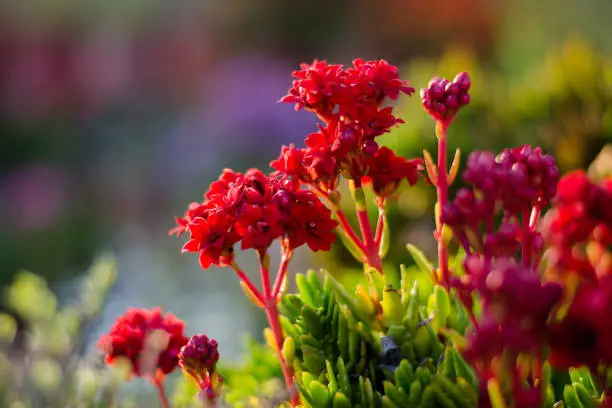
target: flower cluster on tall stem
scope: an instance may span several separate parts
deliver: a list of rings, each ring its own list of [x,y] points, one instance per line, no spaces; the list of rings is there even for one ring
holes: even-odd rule
[[[547,227],[546,240],[548,244],[546,278],[562,284],[567,288],[566,303],[568,308],[555,321],[551,329],[554,334],[551,344],[551,364],[560,369],[585,365],[605,379],[603,373],[612,368],[612,331],[609,321],[612,311],[612,179],[598,183],[591,181],[583,171],[575,171],[564,176],[559,183],[557,196],[552,209],[546,216],[544,222]],[[607,406],[612,406],[609,396],[612,391],[603,379],[601,386],[608,396]]]
[[[179,353],[179,365],[185,374],[191,378],[197,385],[200,390],[199,396],[207,407],[216,408],[222,382],[222,379],[217,370],[217,363],[219,359],[218,346],[217,341],[210,339],[205,335],[193,335]]]
[[[189,238],[182,251],[198,253],[201,267],[205,269],[212,265],[229,267],[234,270],[247,296],[258,306],[264,309],[277,344],[277,350],[293,406],[299,403],[298,393],[294,385],[292,369],[284,359],[281,352],[283,333],[280,325],[277,305],[287,276],[287,268],[294,249],[306,244],[312,251],[329,250],[335,239],[333,231],[337,224],[331,217],[331,211],[311,192],[299,188],[299,183],[284,174],[276,172],[266,175],[257,169],[252,169],[243,174],[226,169],[216,182],[212,183],[202,203],[191,204],[184,217],[177,219],[177,227],[170,232],[179,234],[188,233]],[[258,288],[236,262],[234,249],[239,243],[242,250],[253,249],[259,257],[262,288]],[[281,246],[281,261],[274,283],[271,282],[268,250],[274,241],[279,241]]]
[[[451,278],[450,284],[471,314],[474,326],[468,335],[468,345],[463,351],[465,356],[474,366],[481,380],[482,406],[488,406],[490,392],[497,392],[510,406],[535,407],[541,406],[543,392],[539,384],[544,355],[553,336],[548,321],[564,294],[564,288],[556,282],[544,282],[538,268],[544,245],[543,237],[537,229],[541,211],[555,195],[559,174],[552,157],[542,153],[541,149],[522,146],[507,150],[496,156],[488,152],[473,152],[468,159],[462,179],[472,187],[459,189],[454,200],[444,205],[440,218],[452,231],[467,255],[464,262],[465,275]],[[478,296],[482,311],[481,316],[474,316],[472,309],[474,294]],[[526,367],[520,356],[529,356],[530,362]]]
[[[436,77],[430,81],[427,88],[421,89],[421,101],[425,109],[436,122],[435,130],[438,142],[438,150],[437,161],[435,165],[428,151],[424,152],[426,167],[429,178],[436,188],[437,193],[436,218],[436,228],[435,235],[438,245],[438,265],[439,273],[434,275],[439,282],[447,286],[450,280],[448,265],[448,249],[447,244],[443,238],[443,223],[441,217],[441,211],[446,205],[448,198],[448,188],[453,182],[459,167],[459,149],[457,151],[449,173],[447,169],[447,129],[454,119],[459,109],[469,103],[470,99],[468,92],[471,86],[471,79],[467,73],[463,72],[457,75],[453,81]]]
[[[345,68],[341,65],[331,65],[324,61],[314,61],[312,65],[304,64],[292,74],[296,78],[288,94],[280,101],[295,104],[296,110],[305,109],[314,113],[322,121],[318,131],[307,136],[305,140],[306,148],[297,148],[293,145],[283,147],[279,158],[270,164],[273,168],[288,175],[318,195],[333,210],[340,225],[342,233],[355,253],[359,254],[360,260],[382,273],[381,239],[385,222],[385,204],[396,192],[402,180],[406,180],[412,185],[416,183],[421,165],[420,159],[409,160],[396,156],[392,150],[379,146],[375,139],[403,121],[393,115],[392,107],[384,107],[386,99],[395,100],[403,93],[410,96],[415,90],[399,77],[397,68],[383,60],[367,61],[355,59],[352,67]],[[358,221],[360,234],[355,231],[340,207],[340,194],[338,187],[341,178],[345,179],[352,192]],[[365,201],[363,185],[371,182],[379,210],[376,230],[372,228]]]

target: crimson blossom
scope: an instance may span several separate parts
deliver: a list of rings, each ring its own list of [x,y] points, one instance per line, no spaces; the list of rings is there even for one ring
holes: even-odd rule
[[[612,255],[610,248],[612,241],[612,184],[610,180],[598,183],[591,181],[583,171],[575,171],[564,176],[559,183],[557,197],[546,221],[548,228],[547,240],[549,244],[547,278],[564,283],[568,289],[569,308],[562,320],[555,322],[551,329],[554,334],[551,343],[551,364],[558,368],[577,367],[584,364],[595,371],[602,366],[612,368],[612,327],[609,322],[612,314]]]
[[[373,183],[377,194],[389,195],[404,178],[412,185],[416,182],[421,159],[407,160],[398,156],[390,149],[380,150],[375,138],[390,131],[394,125],[401,124],[403,120],[394,116],[391,107],[384,107],[385,100],[396,100],[401,93],[412,95],[415,90],[399,77],[397,68],[383,60],[367,62],[357,58],[349,69],[339,65],[330,65],[323,61],[315,61],[312,65],[302,64],[300,70],[293,72],[295,79],[289,93],[280,101],[295,104],[296,110],[305,109],[315,113],[323,122],[318,131],[307,136],[305,140],[306,148],[297,148],[292,145],[283,147],[279,158],[271,163],[272,168],[291,176],[322,194],[329,195],[336,189],[341,175],[348,179],[353,180],[357,187],[361,186],[362,178],[368,176]]]
[[[124,358],[131,362],[132,373],[137,376],[149,376],[158,375],[158,371],[164,375],[172,372],[178,366],[178,356],[182,347],[187,343],[188,339],[184,334],[184,323],[171,314],[163,314],[160,308],[155,308],[151,310],[131,308],[116,320],[108,334],[102,336],[99,341],[98,346],[106,355],[105,362],[110,365],[115,364],[119,358]]]
[[[226,169],[217,181],[213,182],[205,196],[205,202],[191,205],[183,218],[177,218],[178,227],[169,232],[180,234],[187,231],[191,235],[182,252],[195,252],[200,254],[200,265],[205,269],[211,265],[230,266],[234,258],[234,245],[240,243],[243,250],[254,249],[263,255],[275,239],[281,239],[283,246],[290,250],[306,244],[314,251],[329,250],[336,237],[333,231],[337,224],[331,217],[331,212],[312,192],[299,189],[299,185],[288,177],[277,172],[267,175],[256,169],[252,169],[243,174]]]

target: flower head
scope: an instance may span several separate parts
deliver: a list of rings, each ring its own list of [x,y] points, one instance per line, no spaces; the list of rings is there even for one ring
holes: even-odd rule
[[[429,83],[427,88],[421,89],[421,101],[425,109],[435,120],[446,121],[451,121],[456,115],[459,109],[470,103],[470,97],[468,93],[471,85],[471,81],[469,75],[465,72],[461,72],[455,77],[452,82],[447,79],[442,79],[438,77],[433,78]]]
[[[216,370],[216,365],[219,359],[218,344],[214,339],[210,339],[204,334],[192,336],[179,353],[179,364],[182,370],[193,372],[204,372],[202,371],[213,372]]]
[[[392,150],[381,146],[368,162],[368,168],[367,177],[372,184],[375,194],[380,197],[387,197],[395,193],[399,186],[402,180],[406,180],[410,185],[414,185],[418,180],[420,170],[422,170],[421,159],[415,159],[409,160],[396,155]]]
[[[217,371],[217,363],[219,359],[218,345],[216,341],[207,337],[205,334],[191,336],[187,344],[181,349],[179,355],[179,365],[185,374],[191,377],[197,384],[201,391],[201,395],[205,400],[212,401],[216,400],[219,394],[221,383],[221,378]]]
[[[352,67],[346,69],[340,65],[329,65],[325,62],[316,61],[311,65],[302,64],[301,70],[293,72],[295,80],[288,94],[280,100],[284,102],[295,103],[296,109],[306,108],[316,113],[323,122],[318,131],[307,136],[305,140],[306,149],[296,149],[292,146],[284,147],[279,158],[271,163],[272,167],[299,179],[301,183],[314,186],[326,194],[335,189],[340,175],[350,179],[359,180],[367,175],[368,161],[378,150],[378,144],[373,139],[390,131],[392,127],[404,121],[394,116],[392,107],[383,106],[385,99],[396,100],[401,93],[410,95],[415,91],[407,82],[399,78],[398,69],[384,60],[374,61],[366,61],[355,59]]]
[[[240,242],[242,249],[254,249],[261,253],[265,252],[276,239],[286,240],[290,249],[306,244],[313,250],[328,250],[335,239],[333,231],[337,224],[331,217],[331,213],[311,191],[299,190],[299,182],[292,175],[277,172],[266,175],[257,169],[252,169],[243,174],[226,169],[217,181],[212,183],[204,201],[198,208],[207,209],[180,220],[190,234],[188,242],[183,246],[183,252],[199,253],[201,267],[206,269],[212,265],[221,266],[230,266],[234,259],[234,246]]]
[[[155,308],[151,310],[141,309],[130,309],[116,320],[109,333],[100,338],[98,345],[106,355],[106,364],[114,364],[120,357],[131,361],[132,373],[137,376],[152,375],[158,370],[164,374],[170,374],[178,364],[178,355],[181,348],[186,344],[188,339],[184,334],[184,323],[171,314],[163,315],[161,309]]]

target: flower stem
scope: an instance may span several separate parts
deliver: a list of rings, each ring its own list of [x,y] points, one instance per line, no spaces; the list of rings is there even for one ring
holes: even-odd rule
[[[382,262],[378,253],[378,247],[370,223],[368,215],[367,208],[361,208],[356,205],[356,210],[359,223],[363,240],[364,250],[367,259],[367,263],[374,268],[380,273],[382,274]]]
[[[436,121],[436,133],[438,140],[438,183],[436,183],[438,207],[439,207],[437,225],[436,238],[438,242],[438,261],[441,274],[441,281],[446,284],[449,284],[448,255],[448,250],[442,236],[443,226],[441,218],[442,216],[442,211],[448,200],[448,177],[446,168],[447,144],[446,146],[447,136],[447,129],[448,123],[444,121]]]
[[[272,292],[272,297],[277,299],[281,290],[287,274],[288,265],[292,254],[291,250],[286,250],[288,251],[283,251],[279,268]]]
[[[234,261],[231,265],[232,268],[241,281],[245,284],[257,299],[264,305],[264,298],[259,289],[255,286],[251,280],[240,268]]]
[[[380,207],[379,210],[378,218],[377,223],[374,241],[377,247],[380,247],[382,237],[384,230],[384,221],[385,213],[384,208]]]
[[[264,307],[269,326],[273,334],[277,354],[280,361],[287,390],[289,393],[291,406],[295,407],[300,404],[299,394],[294,384],[293,374],[293,370],[285,359],[282,353],[282,349],[284,337],[279,317],[277,296],[273,296],[272,290],[270,286],[270,273],[263,260],[264,256],[260,253],[260,269],[262,280],[264,303]],[[282,267],[286,271],[286,265],[284,266],[282,261],[279,270],[279,278],[282,271]],[[275,284],[275,291],[277,284],[280,291],[279,279]],[[288,259],[285,263],[288,264]]]
[[[163,379],[161,379],[156,376],[152,376],[151,381],[155,387],[157,391],[160,404],[162,408],[168,408],[170,407],[168,399],[165,390],[163,382]]]
[[[355,245],[360,250],[365,253],[365,246],[361,239],[357,235],[343,212],[340,208],[335,208],[335,212],[341,227],[347,236]]]

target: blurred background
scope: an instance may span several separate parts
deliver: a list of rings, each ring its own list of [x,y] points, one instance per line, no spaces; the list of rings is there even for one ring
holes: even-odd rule
[[[0,285],[6,301],[9,286],[24,268],[44,278],[62,305],[73,301],[84,272],[99,253],[111,252],[117,259],[118,275],[99,320],[87,330],[85,343],[90,344],[128,307],[160,306],[187,320],[189,333],[205,332],[220,341],[222,357],[235,362],[244,350],[240,334],[250,332],[259,337],[265,318],[246,301],[232,272],[225,270],[200,271],[196,256],[180,256],[181,242],[167,235],[175,215],[181,215],[190,201],[198,200],[225,166],[241,171],[256,165],[265,168],[283,144],[298,143],[316,127],[313,115],[276,103],[291,85],[290,71],[315,58],[347,64],[354,58],[385,59],[400,67],[402,77],[420,89],[434,75],[454,76],[458,71],[469,71],[473,79],[472,105],[463,111],[450,131],[450,148],[499,150],[522,143],[539,144],[556,155],[563,170],[586,166],[612,138],[612,39],[609,26],[612,4],[609,0],[504,0],[351,0],[294,2],[275,0],[175,1],[151,0],[118,1],[32,0],[0,3]],[[431,249],[431,191],[423,184],[404,195],[393,211],[394,241],[389,260],[395,264],[411,262],[403,247],[407,240]],[[406,124],[380,140],[407,156],[418,156],[423,148],[435,149],[432,121],[422,112],[418,97],[402,99],[397,107]],[[352,268],[350,256],[339,248],[314,261],[306,252],[299,255],[290,272],[325,265],[334,270]],[[27,290],[16,297],[27,303],[37,301],[41,292]]]

